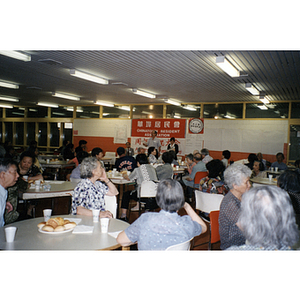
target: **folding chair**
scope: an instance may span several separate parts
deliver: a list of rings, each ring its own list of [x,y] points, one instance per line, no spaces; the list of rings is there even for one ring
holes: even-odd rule
[[[206,172],[198,172],[195,174],[194,183],[194,187],[195,189],[195,185],[200,183],[200,180],[205,177],[208,176],[208,172],[204,171]]]
[[[210,215],[210,235],[209,246],[209,250],[212,250],[212,244],[216,243],[220,241],[219,226],[219,220],[218,222],[219,216],[219,210],[215,211],[211,211],[209,217]]]
[[[191,241],[193,238],[189,240],[179,244],[173,245],[167,248],[165,251],[177,251],[184,250],[189,251],[190,249]]]
[[[116,218],[117,212],[117,200],[116,196],[110,196],[106,195],[104,196],[105,204],[105,209],[109,211],[113,214],[113,218]]]
[[[139,205],[139,217],[141,214],[141,209],[142,203],[147,203],[147,199],[151,199],[155,201],[156,193],[157,193],[157,183],[153,181],[143,181],[139,188],[139,195],[138,199]],[[157,206],[150,209],[154,209],[158,207],[156,203],[157,202],[155,202],[156,205]],[[145,202],[142,201],[142,199],[146,200]]]

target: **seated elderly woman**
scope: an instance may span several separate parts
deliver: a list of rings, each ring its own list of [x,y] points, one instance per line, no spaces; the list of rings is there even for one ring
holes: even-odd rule
[[[156,171],[158,179],[159,180],[161,180],[174,177],[173,176],[173,169],[171,165],[173,158],[172,154],[169,152],[164,152],[162,155],[162,159],[164,163],[163,165],[160,165],[156,167]]]
[[[102,168],[101,164],[96,157],[86,157],[82,162],[80,168],[81,178],[83,178],[77,185],[74,190],[74,193],[72,199],[72,204],[71,213],[74,214],[92,216],[92,209],[100,209],[100,218],[108,217],[111,218],[113,213],[105,210],[104,194],[105,195],[113,196],[118,194],[118,190],[111,181],[107,178],[105,170]]]
[[[157,163],[157,159],[156,154],[157,156],[157,149],[156,151],[155,147],[149,147],[148,150],[148,160],[151,165],[151,163],[153,164]]]
[[[157,203],[161,209],[160,212],[151,212],[142,214],[139,218],[126,229],[119,234],[116,241],[123,246],[127,246],[137,241],[139,250],[164,250],[170,246],[178,244],[189,240],[195,236],[205,232],[207,228],[205,224],[201,219],[184,199],[184,194],[181,185],[178,181],[170,179],[165,179],[158,184],[156,199]],[[185,209],[188,215],[180,216],[177,214],[178,210],[183,207]]]
[[[251,171],[247,166],[239,163],[234,163],[227,168],[224,173],[224,178],[225,182],[230,190],[224,197],[222,201],[220,206],[219,223],[219,227],[220,239],[221,243],[220,248],[223,250],[231,246],[236,245],[242,245],[246,242],[243,234],[239,227],[238,228],[237,223],[240,213],[241,203],[241,199],[243,194],[250,189],[251,185],[249,179],[250,179]]]
[[[280,175],[277,180],[277,186],[284,190],[289,194],[296,216],[296,220],[298,225],[300,225],[300,176],[298,172],[290,170],[287,170],[280,174]]]
[[[264,171],[264,167],[263,163],[257,160],[255,160],[253,164],[252,174],[251,174],[250,178],[255,178],[253,177],[262,178],[267,178],[267,173],[268,172]]]
[[[272,186],[260,186],[251,189],[242,196],[241,212],[238,221],[238,225],[241,229],[246,239],[246,244],[238,246],[233,246],[227,249],[229,250],[290,250],[293,245],[298,241],[299,235],[291,202],[287,193],[278,187]]]

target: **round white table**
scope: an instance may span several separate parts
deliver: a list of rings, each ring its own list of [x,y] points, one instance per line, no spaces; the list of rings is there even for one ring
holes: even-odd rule
[[[277,186],[277,180],[271,179],[271,180],[268,178],[260,178],[262,177],[254,178],[256,177],[252,178],[251,177],[250,181],[257,184],[262,185],[273,185]]]
[[[68,232],[56,234],[52,234],[42,233],[38,231],[37,224],[45,220],[43,217],[16,222],[0,228],[0,249],[5,250],[112,250],[121,247],[117,242],[115,237],[121,231],[126,229],[131,224],[117,219],[110,219],[108,233],[102,233],[100,222],[94,223],[92,217],[75,215],[62,215],[61,217],[68,219],[72,218],[81,219],[79,225],[95,226],[92,233],[76,233]],[[17,227],[17,230],[14,242],[10,243],[6,243],[4,228],[13,226]],[[127,250],[129,248],[127,247],[121,249]]]

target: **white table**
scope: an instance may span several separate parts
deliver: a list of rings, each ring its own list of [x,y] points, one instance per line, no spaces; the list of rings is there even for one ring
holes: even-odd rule
[[[78,225],[94,226],[93,232],[89,233],[73,234],[72,232],[68,232],[57,234],[48,234],[39,232],[38,229],[37,224],[45,220],[42,218],[36,218],[13,223],[0,228],[0,249],[5,250],[112,250],[120,247],[115,238],[108,234],[111,233],[115,233],[126,229],[130,224],[126,222],[116,219],[110,219],[109,228],[107,233],[102,233],[100,223],[101,222],[93,223],[92,217],[74,215],[62,215],[61,217],[68,219],[69,218],[78,218],[82,220]],[[6,244],[4,228],[12,226],[17,227],[17,230],[14,242]],[[129,248],[124,247],[124,250]]]
[[[40,164],[42,168],[50,168],[55,169],[54,179],[55,178],[57,178],[61,169],[68,168],[74,168],[76,167],[75,163],[70,163],[66,161],[60,160],[55,161],[51,162],[51,160],[48,164],[45,160],[40,160]]]
[[[255,177],[249,180],[252,182],[260,185],[273,185],[277,186],[277,180],[271,179],[271,180],[268,178]]]

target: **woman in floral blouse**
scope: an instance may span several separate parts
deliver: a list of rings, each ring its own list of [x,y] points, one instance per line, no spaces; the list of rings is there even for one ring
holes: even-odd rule
[[[112,218],[112,213],[105,210],[104,194],[105,195],[113,196],[118,195],[118,190],[111,181],[107,178],[105,170],[102,168],[101,164],[96,157],[88,157],[83,160],[80,167],[81,178],[83,178],[77,185],[74,190],[74,193],[72,199],[72,209],[71,213],[74,214],[92,216],[92,209],[100,209],[100,218],[106,218],[104,217]]]

